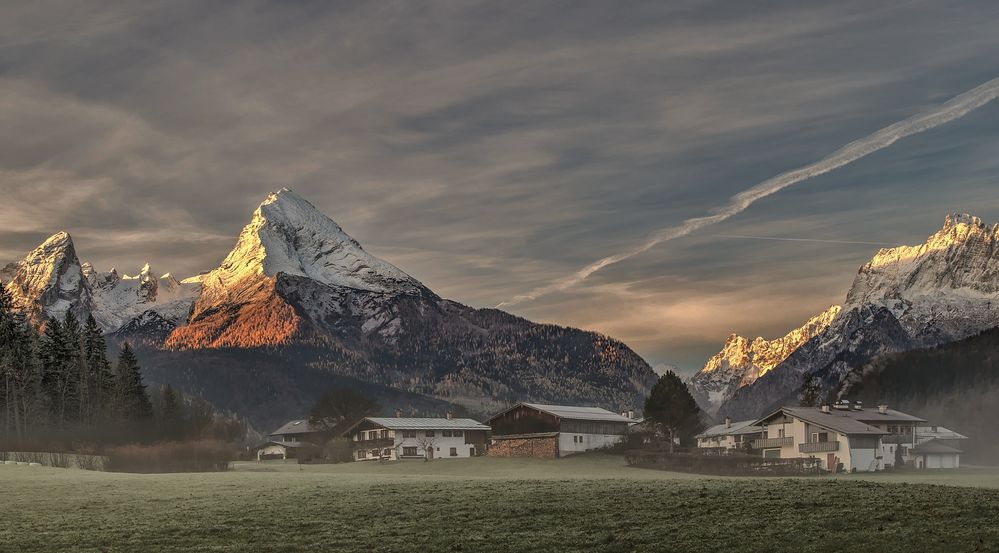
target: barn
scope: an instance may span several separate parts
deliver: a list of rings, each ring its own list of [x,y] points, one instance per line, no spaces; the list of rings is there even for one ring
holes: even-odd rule
[[[495,415],[486,422],[493,429],[489,456],[555,458],[582,452],[611,447],[626,440],[629,427],[637,421],[601,408],[527,403],[521,402]]]

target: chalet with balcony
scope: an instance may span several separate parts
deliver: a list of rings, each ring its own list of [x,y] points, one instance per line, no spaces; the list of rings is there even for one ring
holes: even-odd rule
[[[626,440],[630,426],[637,422],[632,418],[600,408],[523,403],[517,404],[493,416],[487,422],[493,431],[489,456],[556,458],[572,454],[613,446]]]
[[[734,421],[726,417],[725,422],[711,427],[696,436],[697,447],[705,452],[710,452],[723,454],[746,449],[753,441],[763,437],[763,428],[754,424],[756,420]]]
[[[453,418],[450,414],[444,418],[367,417],[346,431],[343,435],[351,440],[354,461],[376,460],[468,458],[485,454],[488,442],[489,427],[475,420],[466,418]]]
[[[911,450],[916,447],[916,428],[919,423],[926,423],[924,419],[882,406],[875,408],[865,408],[859,403],[841,402],[832,406],[812,407],[783,407],[756,421],[754,425],[762,427],[763,437],[751,442],[753,449],[760,451],[765,458],[807,458],[818,459],[825,470],[853,472],[874,471],[893,466],[898,458],[909,460]],[[900,454],[895,453],[901,447]]]

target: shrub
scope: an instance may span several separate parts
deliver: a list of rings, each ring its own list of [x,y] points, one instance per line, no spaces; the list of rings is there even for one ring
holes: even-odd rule
[[[153,473],[182,472],[202,472],[223,471],[228,469],[229,462],[237,457],[238,451],[233,445],[211,440],[200,440],[185,442],[166,442],[150,445],[133,444],[111,448],[107,451],[108,462],[105,470],[120,472]]]

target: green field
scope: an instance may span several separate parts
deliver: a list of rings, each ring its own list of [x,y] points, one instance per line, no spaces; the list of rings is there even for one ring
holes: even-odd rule
[[[289,463],[240,463],[229,473],[149,475],[115,474],[61,469],[0,465],[0,551],[700,551],[842,551],[875,552],[999,550],[999,469],[794,479],[706,478],[625,467],[620,457],[593,455],[554,461],[490,459],[301,466]]]

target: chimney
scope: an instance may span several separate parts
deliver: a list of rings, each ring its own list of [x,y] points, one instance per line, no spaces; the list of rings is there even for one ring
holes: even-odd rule
[[[635,417],[635,411],[633,410],[629,410],[627,413],[627,418],[632,419],[636,418]]]
[[[397,418],[401,418],[402,416],[402,410],[400,409],[396,409],[395,412],[395,417]]]
[[[628,416],[627,411],[622,411],[620,414],[621,417],[628,418]]]
[[[453,418],[453,413],[450,411],[448,411],[446,415],[446,417],[448,420],[452,420]]]
[[[731,417],[727,417],[726,416],[725,421],[726,428],[731,428],[732,421]]]
[[[878,412],[882,414],[887,414],[888,406],[883,404],[878,406]]]
[[[825,404],[821,406],[821,411],[824,413],[829,413],[830,411],[830,406],[826,404]]]

